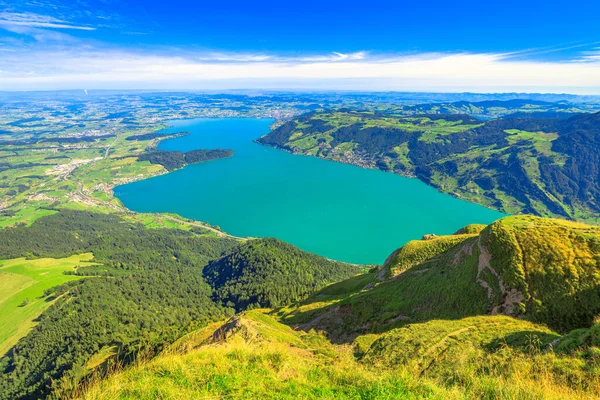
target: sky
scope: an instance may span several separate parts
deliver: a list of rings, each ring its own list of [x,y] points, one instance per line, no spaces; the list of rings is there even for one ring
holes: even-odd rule
[[[600,1],[580,0],[569,2],[550,0],[446,1],[342,1],[312,0],[294,1],[72,0],[0,0],[0,90],[109,89],[271,89],[463,92],[524,92],[600,94]]]

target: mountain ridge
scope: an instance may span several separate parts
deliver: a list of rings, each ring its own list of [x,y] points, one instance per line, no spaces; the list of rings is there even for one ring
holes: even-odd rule
[[[509,214],[524,213],[592,222],[598,220],[600,189],[598,181],[600,162],[597,156],[600,145],[596,139],[600,126],[600,113],[577,114],[568,118],[511,118],[482,121],[465,114],[421,114],[411,115],[377,114],[335,110],[326,112],[308,114],[283,124],[259,139],[260,143],[288,151],[390,172],[417,178],[441,191]]]

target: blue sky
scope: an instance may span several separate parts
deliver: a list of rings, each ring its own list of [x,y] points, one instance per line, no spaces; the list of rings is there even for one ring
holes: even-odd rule
[[[191,89],[278,88],[442,91],[522,91],[600,93],[600,2],[587,0],[573,2],[543,1],[380,1],[208,1],[18,0],[0,0],[0,90],[95,88],[117,89],[122,88]]]

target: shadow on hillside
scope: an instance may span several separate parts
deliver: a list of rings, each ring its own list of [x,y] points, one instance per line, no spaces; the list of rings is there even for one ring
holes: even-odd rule
[[[440,320],[455,321],[470,317],[483,316],[488,314],[467,314],[450,318],[446,317],[442,318],[434,316],[430,318],[412,319],[403,315],[387,315],[384,312],[381,317],[376,319],[371,319],[364,322],[359,315],[353,313],[351,304],[343,304],[338,306],[328,307],[313,310],[312,314],[313,318],[299,322],[294,317],[287,319],[285,318],[280,321],[296,330],[299,330],[307,332],[314,331],[325,334],[332,343],[339,344],[347,344],[352,342],[358,337],[367,334],[382,334],[398,328],[413,324],[423,324],[433,320]],[[304,314],[302,318],[308,318]]]
[[[537,352],[546,348],[552,343],[561,337],[559,334],[529,330],[511,333],[497,338],[490,342],[486,347],[487,350],[492,351],[496,351],[503,347],[516,348],[523,350],[534,352]]]
[[[324,333],[333,343],[350,343],[358,336],[371,333],[379,334],[411,324],[423,323],[433,320],[458,320],[469,317],[488,315],[492,307],[487,300],[486,293],[480,286],[472,285],[457,289],[460,295],[448,293],[448,289],[429,287],[424,290],[413,290],[417,287],[422,288],[422,283],[428,279],[428,275],[447,276],[447,268],[440,268],[436,271],[423,272],[419,271],[408,273],[400,277],[383,282],[377,280],[377,271],[333,285],[320,292],[298,305],[275,311],[281,322],[295,329],[308,332],[312,330]],[[371,275],[371,280],[365,275]]]

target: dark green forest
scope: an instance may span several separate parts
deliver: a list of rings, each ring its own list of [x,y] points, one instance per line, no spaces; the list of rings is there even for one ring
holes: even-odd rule
[[[301,300],[330,283],[348,278],[360,272],[359,267],[352,265],[333,261],[298,249],[293,246],[275,239],[267,239],[250,241],[231,250],[220,259],[210,262],[204,270],[204,278],[215,290],[215,300],[238,310],[261,307],[279,307]]]
[[[105,346],[115,346],[121,358],[131,358],[142,346],[147,348],[158,347],[180,336],[193,326],[231,314],[232,310],[224,308],[212,301],[212,289],[202,280],[202,267],[211,259],[237,244],[235,240],[204,237],[180,230],[146,229],[141,225],[126,222],[118,216],[75,211],[63,211],[57,214],[39,219],[30,227],[19,226],[0,231],[0,257],[4,259],[18,257],[63,257],[73,254],[91,251],[102,267],[80,267],[77,273],[91,277],[54,288],[47,294],[53,298],[63,296],[40,317],[38,325],[0,361],[0,399],[42,398],[59,384],[61,378],[71,379],[82,375],[88,360]]]

